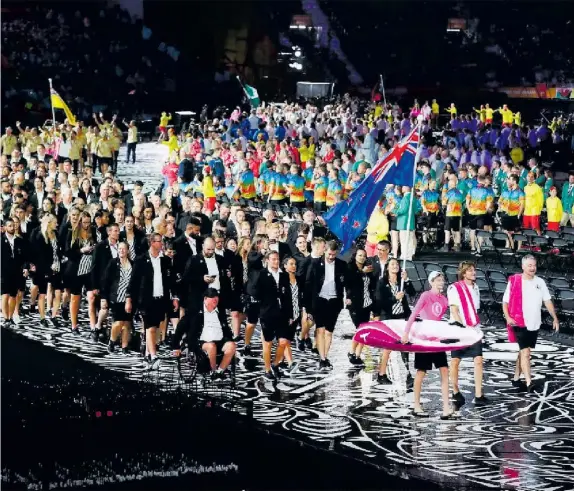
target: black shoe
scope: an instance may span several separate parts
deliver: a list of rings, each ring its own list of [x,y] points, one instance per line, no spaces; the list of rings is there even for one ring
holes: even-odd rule
[[[243,355],[247,357],[248,356],[252,356],[252,350],[251,345],[248,344],[244,346]]]
[[[392,385],[392,381],[390,380],[386,374],[380,375],[382,374],[378,374],[377,377],[377,381],[379,384],[386,385]]]
[[[236,335],[238,336],[233,337],[233,341],[236,343],[237,343],[242,339],[241,335]]]
[[[512,386],[516,388],[518,388],[524,390],[526,389],[526,383],[524,380],[520,380],[512,380]]]
[[[60,328],[61,326],[60,322],[57,317],[51,317],[50,321],[54,328]]]
[[[279,379],[281,376],[280,370],[278,366],[274,365],[273,364],[271,368],[275,379]]]
[[[465,401],[465,399],[461,392],[456,392],[458,393],[453,394],[453,400],[461,406],[464,405]]]
[[[306,345],[305,340],[298,340],[297,345],[298,350],[304,352],[306,348]]]
[[[91,335],[92,339],[94,342],[98,342],[99,336],[99,330],[97,329],[92,329],[91,331]]]
[[[310,348],[309,349],[313,348],[313,344],[312,343],[311,338],[307,338],[304,340],[306,348]]]
[[[537,388],[534,382],[531,382],[526,388],[527,392],[532,393],[536,392],[537,390]]]
[[[313,352],[311,353],[318,354],[319,354],[318,349],[316,347],[312,347],[311,351]]]
[[[474,404],[477,406],[483,406],[489,403],[491,401],[483,395],[482,396],[474,398]]]
[[[36,313],[37,309],[36,305],[30,305],[29,311],[29,315]]]
[[[411,374],[412,373],[408,372],[406,382],[408,387],[412,387],[414,384],[414,379]]]
[[[287,368],[288,366],[288,362],[287,364],[286,360],[284,360],[278,365],[278,369],[279,368],[283,370]]]
[[[347,354],[349,362],[353,365],[357,364],[356,363],[356,355],[353,353],[349,353]]]
[[[123,349],[122,347],[122,354],[125,355],[129,355],[129,349],[128,347],[124,347]]]
[[[79,330],[79,328],[71,328],[72,335],[73,334],[77,336],[80,336],[81,334]]]
[[[43,327],[47,327],[45,328],[49,327],[48,323],[46,319],[40,319],[40,325]]]
[[[275,381],[276,380],[274,375],[272,371],[267,371],[269,372],[265,372],[264,377],[267,380],[271,381]]]
[[[326,360],[319,360],[317,368],[321,371],[323,371],[328,369],[328,365],[326,364]]]
[[[108,351],[109,353],[113,353],[115,350],[115,342],[114,342],[110,340],[108,343]]]
[[[329,359],[325,359],[324,362],[327,368],[331,370],[333,369],[333,367]]]
[[[63,307],[61,311],[61,315],[62,319],[67,320],[65,321],[69,320],[69,308],[67,307]]]

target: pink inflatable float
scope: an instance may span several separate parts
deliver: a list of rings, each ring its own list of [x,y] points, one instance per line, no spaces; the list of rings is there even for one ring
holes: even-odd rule
[[[440,321],[426,320],[414,323],[409,334],[409,343],[403,345],[400,341],[404,332],[406,324],[406,320],[397,319],[393,320],[374,321],[361,324],[354,336],[354,341],[369,346],[397,351],[426,353],[451,351],[466,348],[482,340],[483,334],[479,328],[463,328]]]

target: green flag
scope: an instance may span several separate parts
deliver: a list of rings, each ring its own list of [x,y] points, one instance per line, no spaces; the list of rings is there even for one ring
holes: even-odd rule
[[[249,85],[245,84],[244,89],[252,107],[253,108],[257,108],[260,104],[260,100],[259,95],[257,89]]]

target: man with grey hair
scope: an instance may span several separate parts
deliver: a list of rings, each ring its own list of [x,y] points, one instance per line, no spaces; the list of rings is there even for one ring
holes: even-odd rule
[[[542,304],[545,305],[553,320],[553,327],[554,331],[559,331],[559,322],[546,283],[536,275],[537,268],[535,256],[527,255],[522,258],[522,272],[511,276],[504,294],[502,307],[507,324],[510,342],[518,342],[519,350],[512,385],[533,392],[535,388],[531,378],[531,366],[530,359],[531,349],[535,348],[539,329],[542,322],[541,311]],[[523,372],[526,385],[519,378]]]

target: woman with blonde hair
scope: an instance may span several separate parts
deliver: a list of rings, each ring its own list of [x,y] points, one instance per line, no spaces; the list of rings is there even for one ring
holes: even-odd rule
[[[71,298],[70,303],[70,312],[73,334],[79,334],[78,325],[78,316],[81,300],[82,289],[85,287],[87,294],[91,332],[95,332],[96,319],[95,296],[92,286],[91,275],[93,263],[93,252],[96,244],[95,235],[92,226],[92,222],[90,214],[83,211],[80,215],[79,223],[68,232],[65,254],[69,259],[69,263],[66,273],[69,281]]]
[[[35,252],[31,256],[31,269],[34,273],[32,280],[34,284],[38,289],[38,309],[40,317],[40,324],[45,327],[49,326],[45,317],[46,311],[46,297],[49,285],[52,293],[52,309],[51,322],[55,327],[59,327],[59,322],[56,316],[60,307],[62,286],[62,274],[61,270],[62,254],[57,238],[56,230],[58,225],[55,215],[51,214],[46,214],[41,218],[40,230],[33,233],[30,239],[30,248]]]

